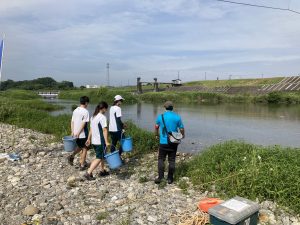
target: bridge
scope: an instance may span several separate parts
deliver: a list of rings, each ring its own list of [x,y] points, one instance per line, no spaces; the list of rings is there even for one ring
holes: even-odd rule
[[[57,98],[59,94],[59,91],[41,91],[37,93],[39,94],[38,95],[44,98]]]

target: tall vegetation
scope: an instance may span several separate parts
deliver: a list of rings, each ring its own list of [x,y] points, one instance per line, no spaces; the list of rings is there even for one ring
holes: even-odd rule
[[[237,195],[255,200],[255,199],[264,200],[272,200],[283,206],[288,207],[300,214],[300,168],[299,164],[300,158],[300,149],[283,148],[278,146],[266,147],[258,146],[242,142],[232,141],[210,147],[201,154],[194,157],[191,161],[181,164],[178,169],[177,177],[185,176],[189,177],[194,185],[202,190],[207,190],[216,191],[222,197],[232,197]]]

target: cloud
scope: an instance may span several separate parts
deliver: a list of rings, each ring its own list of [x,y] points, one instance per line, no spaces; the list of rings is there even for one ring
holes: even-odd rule
[[[170,0],[160,1],[156,0],[132,1],[110,0],[112,1],[92,0],[85,1],[73,0],[58,1],[52,0],[1,0],[0,11],[0,33],[6,33],[6,43],[4,69],[3,74],[5,79],[29,79],[45,75],[50,75],[59,80],[73,80],[76,84],[97,83],[105,84],[105,64],[110,61],[112,82],[117,85],[129,82],[134,83],[137,75],[142,75],[144,79],[152,79],[155,75],[166,81],[172,79],[180,71],[185,80],[202,79],[203,71],[209,71],[209,75],[213,80],[217,76],[228,78],[228,73],[243,74],[247,76],[260,76],[261,72],[267,75],[290,74],[298,73],[299,55],[300,45],[298,39],[300,32],[300,16],[292,13],[227,4],[212,0]],[[272,1],[272,6],[279,7],[286,7],[286,1],[282,0]],[[295,10],[300,10],[300,1],[291,1],[291,7]],[[271,4],[266,0],[255,0],[250,3]],[[241,2],[250,2],[245,0]]]

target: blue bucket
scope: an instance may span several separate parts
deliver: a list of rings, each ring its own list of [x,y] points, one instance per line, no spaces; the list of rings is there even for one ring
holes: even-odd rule
[[[123,152],[131,152],[133,148],[133,142],[131,137],[126,137],[128,138],[123,138],[121,141]]]
[[[107,154],[104,156],[108,164],[110,169],[115,169],[119,168],[122,164],[121,157],[120,159],[119,151],[114,151],[116,152],[113,152],[109,154]]]
[[[74,151],[74,150],[76,147],[76,141],[75,141],[76,139],[74,137],[70,136],[66,136],[64,137],[63,137],[64,149],[66,152],[70,152]]]

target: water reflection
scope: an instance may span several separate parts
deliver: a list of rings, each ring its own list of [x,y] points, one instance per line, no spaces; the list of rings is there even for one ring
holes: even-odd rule
[[[290,146],[299,147],[300,131],[300,106],[277,106],[246,104],[231,104],[209,105],[193,105],[177,104],[174,109],[181,115],[186,128],[187,137],[184,142],[180,147],[181,151],[193,152],[200,151],[207,146],[226,140],[237,139],[245,140],[252,143],[267,145],[279,144],[285,146]],[[133,105],[123,105],[123,114],[126,120],[130,119],[142,128],[152,131],[154,126],[155,120],[158,115],[164,111],[162,104],[153,104],[140,103]],[[52,100],[53,103],[64,105],[66,109],[54,112],[53,115],[57,115],[63,113],[71,113],[71,106],[75,101],[56,100]],[[95,105],[92,104],[88,107],[91,113],[94,109]]]

